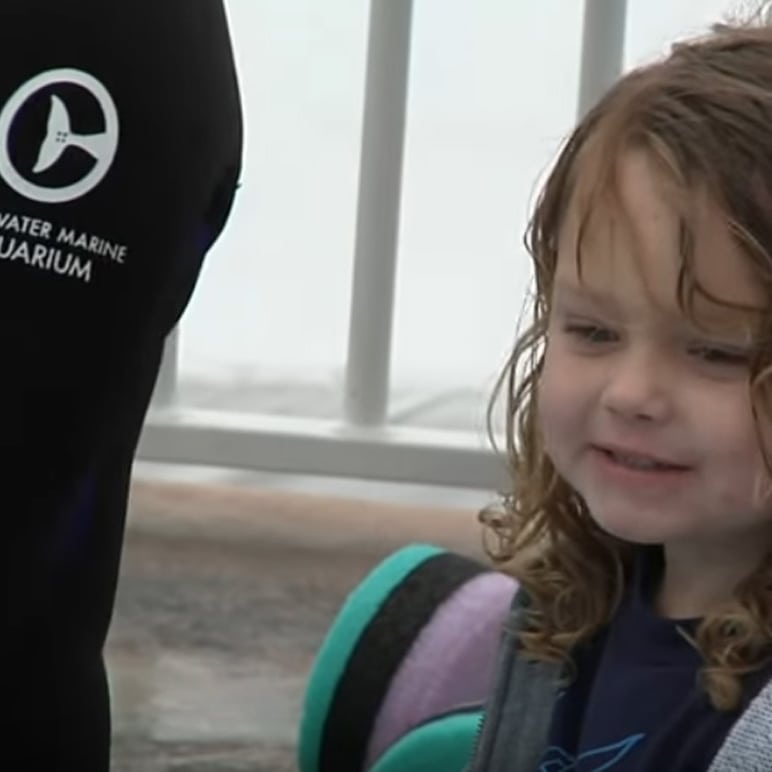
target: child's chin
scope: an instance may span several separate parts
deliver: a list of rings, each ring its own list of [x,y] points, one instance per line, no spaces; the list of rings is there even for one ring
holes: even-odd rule
[[[674,534],[660,523],[645,523],[640,520],[633,522],[612,517],[603,518],[592,515],[595,521],[601,529],[610,535],[622,541],[641,546],[649,546],[661,544],[673,538]]]

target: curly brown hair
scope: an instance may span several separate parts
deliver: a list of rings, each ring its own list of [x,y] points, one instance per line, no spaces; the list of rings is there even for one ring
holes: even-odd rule
[[[582,222],[587,223],[594,205],[615,186],[615,172],[622,152],[642,148],[685,197],[698,187],[708,192],[771,303],[760,322],[759,336],[772,341],[772,28],[763,23],[717,25],[704,37],[675,45],[664,59],[627,73],[582,120],[566,142],[540,194],[524,240],[536,274],[530,323],[517,339],[513,353],[497,385],[489,411],[490,426],[498,398],[506,396],[506,449],[514,486],[499,509],[485,509],[479,514],[486,531],[486,550],[496,565],[517,578],[529,597],[528,627],[521,635],[522,650],[529,658],[565,663],[572,670],[571,651],[609,623],[621,601],[633,561],[640,548],[607,534],[593,521],[581,496],[557,473],[543,447],[537,415],[538,383],[544,360],[552,286],[557,263],[558,237],[569,206],[582,200]],[[744,676],[772,662],[772,554],[735,589],[732,603],[703,618],[693,642],[705,660],[700,679],[716,710],[734,710],[741,702]],[[749,387],[757,433],[767,469],[772,476],[772,465],[762,429],[772,419],[772,347],[761,347],[752,364]],[[695,294],[708,294],[695,278],[692,259],[693,228],[686,213],[681,219],[681,265],[677,296],[682,310],[690,315]]]

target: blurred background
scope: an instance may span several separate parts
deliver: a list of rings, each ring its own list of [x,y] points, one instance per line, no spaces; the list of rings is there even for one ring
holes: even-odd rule
[[[584,3],[579,0],[543,0],[537,4],[503,0],[417,0],[413,4],[395,300],[390,419],[415,425],[478,430],[482,406],[511,344],[531,272],[521,238],[536,190],[577,115]],[[200,284],[181,327],[179,399],[184,405],[319,417],[340,417],[348,340],[370,5],[366,0],[228,0],[247,121],[245,164],[241,190],[227,230],[207,260]],[[631,0],[627,4],[623,65],[627,69],[664,53],[675,38],[703,31],[735,4],[723,0]],[[232,393],[240,387],[253,395],[242,403]],[[423,411],[420,404],[444,406]]]
[[[321,640],[347,593],[388,552],[410,541],[431,541],[482,557],[475,515],[506,482],[506,467],[492,453],[484,422],[488,399],[515,337],[532,274],[521,242],[532,203],[561,143],[581,113],[619,73],[663,54],[676,39],[696,34],[745,4],[726,0],[414,0],[226,0],[240,75],[247,130],[242,184],[228,227],[209,255],[192,301],[170,344],[135,468],[125,559],[109,652],[115,719],[116,770],[294,770],[293,751],[305,680]]]

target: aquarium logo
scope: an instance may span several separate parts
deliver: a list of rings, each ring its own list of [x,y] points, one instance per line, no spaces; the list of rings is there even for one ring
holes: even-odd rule
[[[91,191],[105,178],[113,164],[119,144],[119,120],[114,100],[103,84],[90,74],[76,69],[57,69],[44,72],[21,85],[10,97],[0,112],[0,177],[16,192],[28,199],[44,203],[62,203],[81,198]]]

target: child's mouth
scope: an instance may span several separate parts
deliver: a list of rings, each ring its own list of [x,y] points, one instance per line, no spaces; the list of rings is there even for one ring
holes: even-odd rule
[[[599,462],[604,473],[613,475],[627,482],[656,482],[682,479],[686,473],[690,471],[689,467],[664,461],[647,456],[615,450],[598,446],[593,446],[594,455]]]
[[[628,468],[644,471],[684,471],[686,467],[661,461],[645,456],[635,454],[620,452],[603,448],[598,448],[609,458],[619,464]]]

